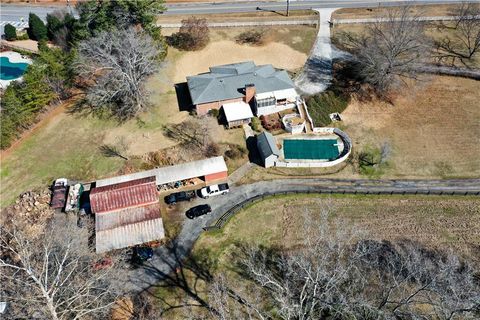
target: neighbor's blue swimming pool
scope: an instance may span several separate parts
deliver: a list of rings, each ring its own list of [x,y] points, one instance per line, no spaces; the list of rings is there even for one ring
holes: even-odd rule
[[[27,68],[29,64],[27,63],[11,63],[8,57],[0,57],[0,80],[13,80],[18,78],[22,76]]]

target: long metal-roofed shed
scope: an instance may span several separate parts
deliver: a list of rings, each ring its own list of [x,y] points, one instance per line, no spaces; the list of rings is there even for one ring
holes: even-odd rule
[[[156,185],[160,185],[173,182],[194,178],[202,178],[208,184],[217,181],[226,179],[228,176],[228,170],[225,162],[222,156],[219,156],[191,162],[170,166],[163,167],[145,171],[99,180],[96,181],[96,187],[99,187],[151,177],[155,177]]]
[[[92,210],[95,215],[96,241],[96,252],[99,253],[135,245],[164,238],[165,234],[160,211],[159,200],[156,187],[155,177],[149,177],[95,188],[90,191],[90,202]]]
[[[265,167],[267,168],[275,165],[275,161],[277,160],[280,155],[280,152],[276,144],[275,138],[268,132],[265,131],[258,135],[257,136],[257,148]]]

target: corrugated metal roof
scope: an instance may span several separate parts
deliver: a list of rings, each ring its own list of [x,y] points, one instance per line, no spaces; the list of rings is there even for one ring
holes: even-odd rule
[[[222,156],[210,158],[171,166],[163,167],[131,174],[98,180],[96,182],[96,186],[99,187],[131,181],[149,177],[155,176],[157,185],[198,177],[227,171],[227,166]]]
[[[194,105],[216,101],[220,101],[237,98],[240,98],[244,96],[242,89],[248,84],[254,84],[256,93],[261,93],[293,88],[295,86],[285,70],[277,70],[270,64],[257,66],[251,61],[246,62],[210,67],[210,72],[187,77],[187,83],[192,100]]]
[[[96,252],[99,253],[144,243],[164,238],[165,234],[163,226],[163,222],[161,218],[156,218],[158,219],[149,220],[123,226],[108,230],[96,231]]]
[[[95,223],[97,232],[112,229],[130,224],[141,222],[154,219],[161,218],[159,202],[153,204],[137,207],[125,208],[125,209],[108,212],[103,213],[96,215]]]
[[[264,132],[258,135],[257,136],[257,147],[262,158],[262,159],[266,159],[267,158],[271,155],[273,154],[279,156],[280,152],[276,144],[275,139],[269,132],[264,131]]]
[[[103,187],[93,189],[90,194],[90,202],[92,210],[95,214],[122,209],[129,207],[134,207],[142,205],[155,203],[158,202],[158,196],[155,182],[151,179],[142,179],[134,181]]]
[[[139,185],[150,184],[155,182],[155,178],[156,177],[152,176],[150,177],[128,181],[116,184],[114,184],[106,186],[101,186],[94,188],[91,192],[91,194],[98,193],[106,191],[111,191],[130,187],[135,185]]]

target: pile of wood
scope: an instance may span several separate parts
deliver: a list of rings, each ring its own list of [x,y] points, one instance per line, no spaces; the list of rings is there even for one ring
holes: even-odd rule
[[[53,215],[54,211],[50,208],[49,204],[51,196],[51,191],[47,188],[35,190],[22,193],[15,202],[15,203],[2,210],[0,217],[1,224],[7,228],[13,224],[13,223],[29,234],[33,237],[40,235],[43,231],[47,222]]]

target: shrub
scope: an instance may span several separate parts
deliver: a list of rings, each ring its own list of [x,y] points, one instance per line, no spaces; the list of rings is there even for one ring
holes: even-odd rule
[[[6,24],[4,28],[5,38],[6,40],[11,41],[16,40],[17,38],[16,28],[12,25],[10,24]]]
[[[182,20],[182,25],[180,28],[179,32],[175,33],[167,39],[168,44],[179,49],[184,50],[198,50],[204,48],[208,44],[209,38],[209,29],[207,24],[206,19],[198,19],[193,17],[186,19]]]
[[[331,120],[328,114],[335,113],[340,113],[345,110],[348,105],[348,99],[341,94],[337,94],[332,91],[326,91],[326,92],[313,96],[307,99],[307,102],[309,113],[313,120],[315,126],[325,126],[330,124]]]
[[[364,175],[374,178],[378,178],[383,174],[384,170],[388,165],[386,158],[384,154],[384,147],[381,148],[369,146],[366,146],[357,156],[359,172]]]
[[[264,43],[264,38],[265,32],[262,30],[251,30],[243,32],[237,36],[236,41],[237,43],[244,44],[256,45],[260,45]]]
[[[252,117],[251,125],[253,130],[258,132],[259,131],[261,130],[261,123],[259,119],[260,118],[255,117],[253,119]]]
[[[220,114],[220,111],[217,109],[213,109],[209,110],[209,115],[215,118],[218,118]]]
[[[228,158],[233,160],[236,159],[242,158],[247,152],[247,150],[243,147],[239,145],[230,145],[230,149],[226,150],[225,152],[225,156]]]
[[[211,157],[218,156],[220,152],[220,151],[218,144],[211,142],[207,144],[204,151],[204,156],[207,157]]]
[[[29,25],[28,32],[30,39],[38,41],[47,39],[47,29],[44,23],[38,16],[33,13],[29,13]]]
[[[17,35],[17,40],[27,40],[29,39],[29,35],[26,33],[24,33],[20,35]]]

